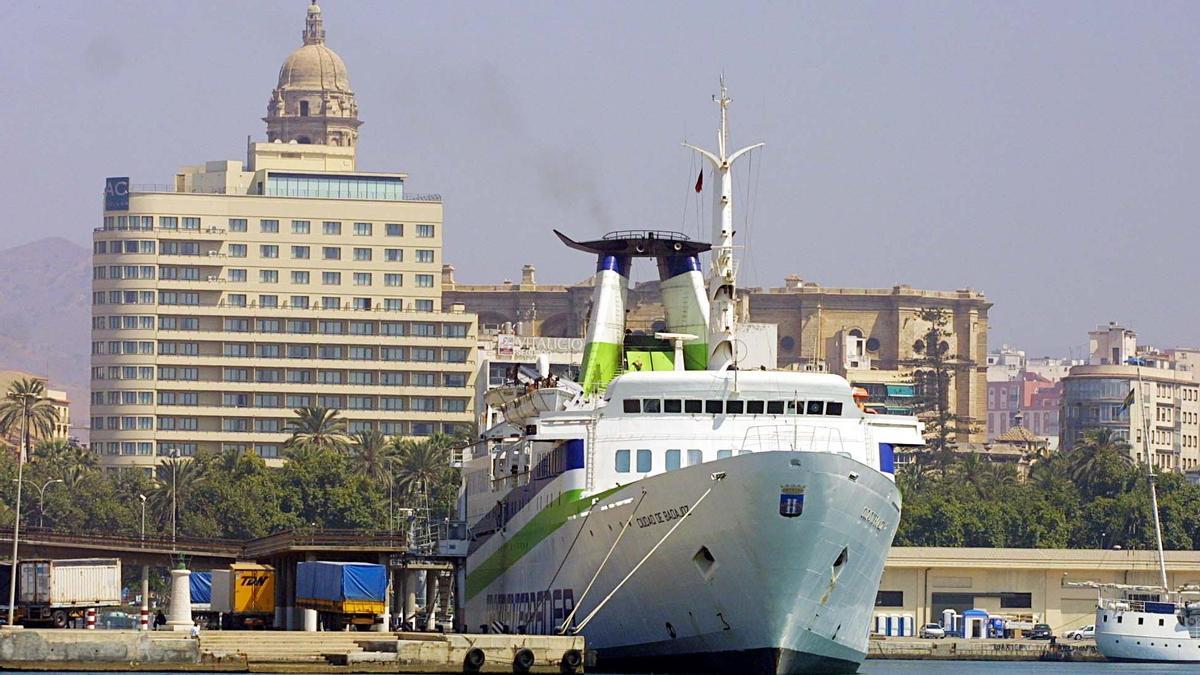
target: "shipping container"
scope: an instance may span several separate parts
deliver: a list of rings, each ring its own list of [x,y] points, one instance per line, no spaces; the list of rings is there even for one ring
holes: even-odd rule
[[[266,626],[273,618],[275,603],[275,573],[272,567],[251,563],[235,563],[224,569],[214,569],[211,573],[211,611],[221,615],[221,626],[227,628],[253,627]]]
[[[360,563],[311,561],[299,563],[297,569],[296,596],[297,606],[340,615],[378,615],[384,613],[388,582],[387,569],[384,565]]]
[[[70,619],[81,617],[86,609],[121,605],[121,564],[119,559],[74,559],[70,560],[22,560],[18,566],[18,600],[23,609],[26,623],[48,622],[57,627],[65,627]]]

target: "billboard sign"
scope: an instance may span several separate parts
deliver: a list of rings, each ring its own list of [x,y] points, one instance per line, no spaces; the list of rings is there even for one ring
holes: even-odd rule
[[[129,208],[129,177],[106,177],[104,208],[107,211],[127,211]]]

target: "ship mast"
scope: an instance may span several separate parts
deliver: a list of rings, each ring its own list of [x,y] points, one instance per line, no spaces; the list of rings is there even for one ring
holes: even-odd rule
[[[1135,356],[1133,360],[1137,368],[1138,386],[1138,397],[1142,398],[1141,413],[1143,450],[1146,460],[1156,541],[1161,584],[1165,592],[1170,592],[1165,563],[1165,557],[1162,539],[1161,523],[1159,514],[1156,485],[1156,477],[1149,444],[1149,408],[1144,396],[1144,391],[1141,368],[1142,360]]]
[[[720,125],[715,153],[687,143],[683,144],[711,162],[715,174],[719,179],[719,191],[714,196],[715,200],[712,245],[712,261],[708,284],[710,307],[708,331],[709,360],[708,365],[710,370],[724,371],[734,365],[734,334],[736,318],[736,270],[734,255],[731,165],[742,155],[765,144],[759,143],[738,150],[731,155],[727,155],[728,135],[727,109],[730,101],[723,76],[720,81],[720,95],[712,98],[720,106]]]

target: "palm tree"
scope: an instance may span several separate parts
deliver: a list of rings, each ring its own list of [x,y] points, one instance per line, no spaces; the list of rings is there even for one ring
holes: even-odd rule
[[[1086,431],[1083,440],[1072,449],[1067,456],[1069,475],[1080,486],[1091,486],[1097,482],[1105,464],[1113,458],[1118,458],[1126,462],[1132,463],[1129,453],[1130,445],[1122,438],[1114,433],[1111,429],[1099,428]]]
[[[21,429],[16,436],[20,449],[22,461],[26,458],[33,439],[48,439],[52,437],[58,420],[58,411],[46,395],[45,382],[34,378],[22,378],[12,382],[0,403],[0,433],[11,438],[16,430]]]
[[[204,478],[202,465],[191,458],[173,457],[162,462],[155,467],[155,485],[148,496],[148,505],[156,522],[163,528],[171,528],[173,518],[178,519],[177,511],[182,510],[188,497]]]
[[[349,449],[351,464],[357,472],[365,475],[373,481],[381,485],[388,485],[392,480],[392,470],[397,458],[396,444],[389,443],[387,437],[379,431],[370,430],[355,433],[352,438],[352,443]]]
[[[323,407],[304,407],[293,410],[296,418],[288,421],[285,430],[293,435],[283,444],[286,450],[306,449],[311,450],[330,450],[342,452],[348,449],[350,442],[346,432],[346,423],[337,410]]]
[[[406,439],[396,441],[397,457],[396,486],[402,491],[412,495],[421,495],[423,502],[428,507],[430,486],[441,478],[450,467],[449,437],[442,435],[436,435],[421,441]]]
[[[66,487],[76,489],[86,477],[98,468],[98,462],[95,454],[73,441],[64,439],[52,439],[38,445],[34,459],[38,464],[50,467],[51,475],[55,475],[63,480]]]
[[[964,455],[954,466],[951,471],[972,487],[978,496],[984,497],[987,490],[987,484],[989,479],[990,469],[986,461],[977,453],[971,452]]]

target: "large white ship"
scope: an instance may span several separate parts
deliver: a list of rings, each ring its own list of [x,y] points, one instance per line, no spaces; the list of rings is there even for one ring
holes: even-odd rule
[[[885,560],[900,518],[901,500],[893,476],[894,449],[923,443],[916,418],[866,414],[858,407],[846,379],[828,374],[738,368],[730,165],[752,147],[726,154],[728,98],[722,85],[717,151],[694,149],[711,162],[716,185],[712,247],[673,233],[645,231],[615,233],[597,241],[579,243],[558,235],[571,247],[597,254],[598,264],[580,383],[555,380],[544,371],[535,381],[513,382],[489,393],[489,402],[503,410],[507,424],[484,435],[494,440],[464,460],[463,510],[472,534],[466,572],[464,625],[473,630],[584,634],[601,670],[767,673],[855,672],[865,656],[872,611]],[[667,327],[655,336],[626,336],[625,299],[630,266],[635,257],[657,258]],[[712,250],[712,268],[706,285],[700,269],[700,254]]]
[[[1137,585],[1090,583],[1076,584],[1098,588],[1098,599],[1094,625],[1097,649],[1108,659],[1116,661],[1139,662],[1200,663],[1200,588],[1190,587],[1171,588],[1168,580],[1163,547],[1154,470],[1149,461],[1149,448],[1144,446],[1144,453],[1147,458],[1148,480],[1156,539],[1160,577],[1158,585]],[[1148,403],[1144,398],[1140,369],[1142,360],[1135,357],[1129,362],[1139,367],[1137,387],[1131,392],[1143,407],[1141,418],[1143,444],[1149,439],[1149,416]]]

